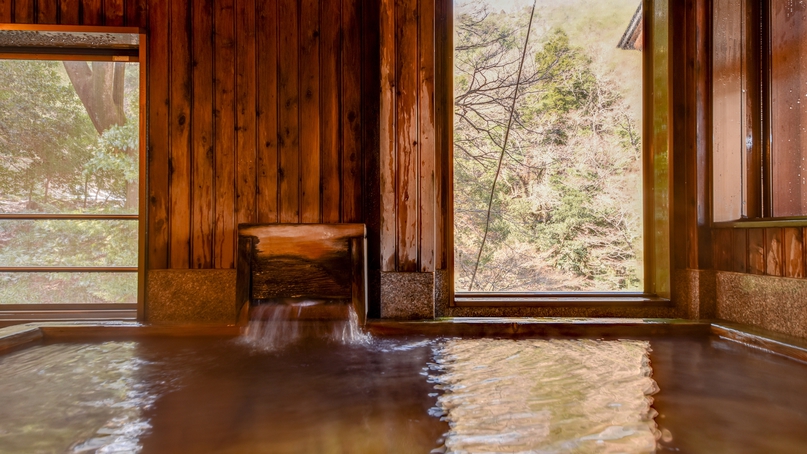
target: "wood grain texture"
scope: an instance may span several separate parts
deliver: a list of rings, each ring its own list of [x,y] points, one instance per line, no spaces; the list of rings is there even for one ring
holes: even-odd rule
[[[777,276],[783,276],[783,246],[782,229],[776,228],[765,229],[766,275]]]
[[[215,90],[214,131],[215,193],[214,268],[233,268],[235,255],[235,180],[236,176],[235,161],[235,66],[236,62],[235,33],[234,0],[223,0],[215,2],[214,22]]]
[[[192,90],[191,31],[192,30],[190,4],[188,0],[173,0],[170,4],[170,84],[169,125],[170,143],[169,172],[170,200],[170,228],[169,235],[170,249],[169,266],[173,269],[190,268],[191,232],[192,228],[191,209],[191,103]]]
[[[37,3],[36,20],[37,24],[58,24],[59,0],[41,0]]]
[[[419,206],[418,193],[419,189],[418,130],[418,106],[419,80],[417,0],[405,0],[396,3],[395,17],[396,57],[396,117],[397,177],[396,191],[398,200],[397,221],[397,237],[398,241],[397,262],[397,270],[405,272],[417,271],[418,247]]]
[[[124,0],[103,0],[104,25],[109,26],[123,26],[125,13]],[[189,8],[191,0],[187,0],[178,3],[187,3]],[[175,6],[173,4],[177,2],[177,0],[172,0],[172,10]]]
[[[13,17],[15,23],[35,23],[35,0],[14,0]]]
[[[279,105],[279,166],[278,173],[280,198],[280,223],[300,223],[300,170],[299,131],[299,56],[298,3],[294,0],[278,0],[279,34],[278,44],[279,50],[278,79]]]
[[[433,44],[435,40],[435,17],[433,5],[428,0],[422,0],[418,14],[419,26],[419,57],[418,114],[419,125],[418,129],[419,183],[418,201],[420,209],[419,218],[419,271],[432,273],[435,269],[435,183],[436,179],[435,170],[436,149],[435,124],[435,49]]]
[[[321,215],[320,181],[321,169],[320,142],[320,70],[319,66],[320,52],[320,0],[300,0],[300,95],[300,151],[301,192],[300,196],[301,212],[300,221],[304,223],[320,223]],[[331,17],[322,16],[325,21],[333,21]]]
[[[13,21],[12,11],[13,1],[15,0],[0,0],[0,22],[9,23]]]
[[[236,0],[236,120],[236,223],[254,223],[256,219],[256,198],[257,186],[256,163],[257,156],[256,147],[256,86],[257,80],[256,71],[256,41],[255,0]]]
[[[732,229],[713,229],[713,242],[715,262],[715,269],[722,271],[733,271],[732,257],[733,243]]]
[[[104,25],[104,19],[103,10],[104,4],[103,0],[81,0],[81,25]],[[157,6],[156,10],[159,11],[163,8],[168,9],[167,5]]]
[[[747,238],[748,240],[747,230],[743,229],[736,229],[733,233],[731,255],[731,263],[732,261],[731,271],[743,273],[746,273],[748,268],[747,263],[748,256],[747,251]]]
[[[77,25],[81,24],[80,7],[81,9],[81,0],[59,0],[59,23],[65,25]],[[150,27],[151,23],[147,22],[147,18],[144,18],[143,26]],[[165,9],[159,6],[155,7],[155,11],[161,11]]]
[[[277,6],[275,0],[257,0],[256,32],[257,56],[256,69],[261,78],[256,87],[257,93],[257,189],[256,199],[257,207],[257,221],[261,223],[279,222],[278,197],[278,91],[277,79],[278,73],[278,25]]]
[[[169,228],[169,146],[169,79],[167,71],[169,67],[169,38],[168,33],[170,13],[167,3],[157,3],[150,6],[149,19],[150,38],[148,42],[148,67],[152,69],[147,71],[149,87],[148,98],[148,147],[147,152],[149,177],[148,182],[148,269],[162,269],[168,267]]]
[[[764,230],[760,229],[749,229],[748,234],[748,272],[752,274],[756,274],[760,275],[765,273],[766,266]]]
[[[784,244],[783,269],[785,277],[804,278],[804,253],[803,228],[786,228],[784,231]]]
[[[319,74],[320,72],[320,133],[321,155],[321,215],[323,223],[335,223],[341,221],[341,115],[340,97],[341,77],[341,26],[342,6],[341,1],[321,1],[321,29]]]
[[[342,222],[357,222],[361,220],[362,174],[361,143],[361,28],[360,20],[361,16],[360,0],[342,0],[342,28],[343,32],[342,61],[342,149],[342,184],[343,188],[342,203]]]
[[[148,7],[148,0],[124,0],[125,9],[125,17],[124,22],[126,26],[131,26],[142,27],[146,24],[145,19],[147,17]],[[194,10],[199,8],[207,2],[203,1],[194,4]]]
[[[396,216],[398,199],[396,195],[397,158],[396,135],[396,71],[395,4],[394,0],[381,0],[379,29],[381,81],[379,138],[380,142],[380,176],[381,200],[380,241],[381,271],[396,271],[397,237],[397,223]]]
[[[214,45],[213,24],[214,0],[201,0],[194,4],[192,10],[193,29],[192,34],[192,112],[191,121],[192,153],[192,194],[191,268],[213,268],[214,202],[214,121],[213,117],[214,105]]]

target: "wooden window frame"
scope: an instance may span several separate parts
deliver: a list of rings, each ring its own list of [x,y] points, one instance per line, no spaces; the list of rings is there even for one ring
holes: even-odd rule
[[[742,195],[746,203],[746,213],[742,214],[740,219],[716,222],[713,208],[716,203],[714,189],[711,191],[710,214],[709,219],[711,228],[739,228],[743,229],[760,228],[799,227],[807,226],[807,215],[779,217],[773,216],[773,203],[774,199],[772,155],[773,143],[771,93],[772,78],[771,53],[772,27],[771,23],[770,2],[760,2],[748,0],[746,6],[746,62],[742,70],[747,74],[749,90],[746,102],[749,124],[746,133],[746,140],[750,142],[746,157],[748,165],[744,176],[748,183],[747,189]],[[713,137],[714,129],[709,127],[709,168],[713,169]],[[709,53],[710,61],[714,60],[714,50],[710,45]],[[715,14],[711,13],[710,27],[714,29]],[[714,182],[714,174],[710,172],[709,181]]]
[[[32,31],[66,33],[113,33],[138,35],[138,49],[90,48],[38,48],[0,49],[0,59],[109,61],[138,63],[140,71],[139,95],[139,187],[138,214],[97,215],[93,214],[42,214],[36,213],[0,214],[0,220],[129,220],[138,222],[138,263],[136,267],[113,266],[109,267],[92,267],[0,266],[0,273],[22,272],[27,273],[55,272],[82,273],[137,273],[137,303],[90,303],[58,304],[40,303],[0,305],[0,326],[29,321],[62,320],[142,320],[144,316],[145,297],[146,231],[147,220],[146,127],[146,52],[147,46],[145,30],[135,27],[79,26],[49,25],[0,24],[0,31]]]
[[[673,9],[682,7],[669,0],[643,0],[644,49],[643,54],[643,185],[645,189],[643,230],[644,240],[644,292],[456,292],[454,276],[453,135],[453,0],[436,0],[437,13],[436,54],[437,153],[444,170],[443,179],[445,238],[450,307],[637,307],[672,306],[671,281],[672,260],[671,251],[672,172],[672,83],[671,20]],[[658,43],[655,36],[656,25],[663,28],[665,36]]]

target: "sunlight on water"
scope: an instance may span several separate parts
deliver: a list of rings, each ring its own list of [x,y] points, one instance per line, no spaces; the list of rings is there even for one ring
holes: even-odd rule
[[[278,351],[288,346],[307,340],[324,340],[342,344],[368,344],[371,339],[370,335],[363,332],[360,326],[358,316],[354,308],[350,304],[340,305],[328,305],[312,302],[304,302],[292,304],[265,304],[255,307],[252,312],[250,321],[243,338],[244,342],[256,348],[266,351]],[[344,319],[320,319],[316,317],[330,307],[336,307],[344,312]]]
[[[654,453],[659,434],[654,420],[656,413],[651,407],[658,386],[652,378],[649,356],[649,343],[644,341],[528,340],[465,339],[447,341],[437,349],[430,378],[443,392],[431,414],[444,418],[451,426],[445,442],[446,451],[455,453],[516,452],[565,453]]]
[[[151,428],[149,421],[142,417],[142,411],[149,408],[157,398],[152,386],[138,378],[138,372],[145,362],[136,357],[136,344],[132,342],[108,342],[100,344],[68,344],[48,345],[25,350],[0,357],[0,436],[0,452],[62,452],[79,453],[140,452],[140,437]]]

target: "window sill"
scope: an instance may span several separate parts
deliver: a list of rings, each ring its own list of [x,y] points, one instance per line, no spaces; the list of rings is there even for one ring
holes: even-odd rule
[[[569,292],[551,293],[538,292],[528,293],[504,293],[458,292],[454,297],[453,307],[668,307],[673,305],[671,301],[651,294],[622,292],[598,293]]]
[[[713,228],[732,228],[736,229],[753,228],[770,228],[793,227],[803,227],[807,226],[807,217],[792,217],[788,218],[772,218],[748,220],[714,222],[712,225]]]

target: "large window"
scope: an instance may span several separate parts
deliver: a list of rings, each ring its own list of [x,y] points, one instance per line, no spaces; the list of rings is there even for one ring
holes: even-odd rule
[[[125,305],[134,309],[138,299],[139,242],[141,194],[141,80],[137,33],[114,33],[105,31],[0,29],[0,211],[0,309],[22,305]]]
[[[643,171],[643,39],[642,2],[635,0],[592,0],[545,1],[490,0],[454,1],[454,259],[456,292],[642,292],[648,289],[645,274]]]
[[[790,218],[807,216],[807,2],[791,0],[760,2],[741,0],[715,0],[713,8],[713,143],[712,162],[713,170],[714,222],[728,221]]]

